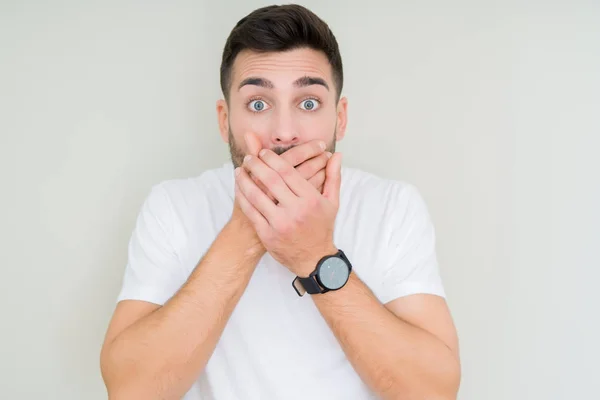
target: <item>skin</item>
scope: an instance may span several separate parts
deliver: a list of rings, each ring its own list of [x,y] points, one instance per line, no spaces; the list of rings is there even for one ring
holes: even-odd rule
[[[313,271],[318,260],[337,251],[332,237],[338,208],[341,179],[341,154],[335,152],[326,165],[326,178],[321,193],[305,181],[295,168],[285,161],[273,147],[279,145],[289,146],[316,138],[329,143],[344,136],[347,117],[347,101],[344,97],[336,104],[334,92],[329,92],[321,85],[312,85],[301,90],[294,85],[298,78],[308,76],[323,79],[329,87],[333,86],[330,67],[322,53],[309,49],[301,49],[288,52],[265,54],[247,53],[240,57],[234,83],[257,77],[269,82],[268,87],[249,85],[249,89],[232,87],[229,116],[225,117],[226,104],[221,114],[222,134],[234,125],[233,133],[245,126],[255,132],[263,146],[258,155],[248,154],[236,171],[236,194],[242,210],[252,225],[261,243],[272,256],[297,276],[307,276]],[[456,399],[460,380],[460,364],[456,331],[446,303],[442,297],[422,294],[403,297],[382,305],[369,289],[354,273],[343,289],[312,297],[314,302],[338,340],[350,361],[363,380],[384,399]],[[260,112],[242,111],[255,98],[265,99],[266,106],[259,107]],[[313,96],[321,100],[320,106],[307,111],[301,99]]]
[[[179,399],[187,392],[207,363],[229,318],[245,289],[260,259],[266,251],[256,234],[250,222],[242,211],[236,197],[231,217],[185,283],[163,306],[143,301],[127,300],[118,303],[110,322],[101,352],[101,371],[110,399]],[[324,152],[318,141],[311,141],[287,151],[282,157],[292,165],[301,165],[309,160],[322,159]],[[304,168],[305,178],[313,177],[327,164],[322,160],[322,164],[313,162],[311,168]],[[317,178],[315,186],[320,184]]]
[[[251,153],[244,136],[248,133],[256,134],[260,149],[265,148],[281,154],[290,148],[314,140],[326,141],[328,151],[334,153],[336,140],[342,140],[345,134],[347,119],[347,98],[342,98],[337,102],[337,91],[331,78],[331,68],[324,53],[302,49],[277,54],[276,59],[267,59],[265,55],[249,51],[243,51],[238,54],[233,65],[231,86],[228,101],[222,100],[217,101],[217,108],[221,137],[229,145],[234,167],[240,166],[245,155]],[[298,87],[289,81],[292,75],[292,81],[308,76],[322,80],[328,87],[318,84],[305,85]],[[261,78],[264,84],[272,87],[260,86],[259,82],[247,82],[252,78]],[[260,112],[256,112],[259,104],[263,107]],[[310,104],[314,104],[312,110],[306,110]]]
[[[221,137],[229,145],[236,170],[235,201],[231,218],[181,289],[164,306],[138,301],[122,301],[117,306],[107,332],[101,356],[102,374],[111,399],[146,398],[150,399],[181,398],[189,389],[208,361],[228,319],[245,289],[260,258],[267,252],[297,275],[308,275],[322,256],[334,253],[333,228],[338,209],[341,178],[341,154],[335,152],[335,142],[344,138],[347,120],[347,100],[337,96],[328,62],[322,53],[307,48],[281,53],[241,52],[234,63],[229,101],[219,100],[217,108]],[[455,399],[460,379],[457,333],[443,297],[413,294],[382,305],[353,272],[343,289],[311,297],[354,367],[366,384],[385,399]],[[297,85],[299,79],[308,76],[326,84]],[[320,145],[334,154],[330,158]],[[255,78],[263,79],[260,87]]]

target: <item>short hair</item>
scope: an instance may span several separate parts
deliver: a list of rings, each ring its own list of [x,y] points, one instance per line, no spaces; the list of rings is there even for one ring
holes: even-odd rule
[[[301,48],[308,48],[324,52],[332,68],[332,75],[337,93],[337,100],[339,100],[343,85],[343,65],[337,41],[329,26],[313,12],[302,6],[293,4],[288,5],[274,5],[260,8],[255,10],[239,21],[232,30],[224,46],[220,71],[220,79],[221,89],[226,100],[228,101],[232,80],[232,69],[236,56],[242,51],[247,49],[258,52],[281,52]]]

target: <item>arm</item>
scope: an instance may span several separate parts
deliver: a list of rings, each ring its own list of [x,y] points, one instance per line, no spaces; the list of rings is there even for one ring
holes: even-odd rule
[[[266,252],[253,227],[239,207],[247,207],[245,199],[237,195],[232,217],[185,283],[176,291],[171,277],[178,260],[169,244],[168,229],[170,216],[156,216],[163,212],[164,204],[148,202],[143,211],[130,248],[138,270],[131,273],[134,282],[141,275],[151,276],[143,284],[147,287],[166,288],[175,294],[162,306],[144,301],[122,301],[118,304],[107,333],[101,356],[101,370],[111,399],[134,398],[180,398],[189,389],[208,361],[229,318],[247,285],[258,261]],[[317,140],[288,150],[284,157],[315,188],[321,188],[325,178],[324,168],[328,159]],[[250,137],[255,140],[248,144],[249,151],[255,155],[261,149],[257,137]]]
[[[386,306],[382,305],[364,283],[353,272],[348,282],[341,290],[312,296],[313,300],[335,335],[352,365],[364,381],[384,399],[456,399],[460,378],[460,369],[456,334],[444,300],[440,297],[429,295],[414,295],[392,301]]]
[[[397,298],[384,306],[354,273],[345,287],[338,291],[313,296],[316,305],[336,336],[350,361],[366,383],[383,397],[390,399],[422,399],[447,400],[456,398],[460,377],[456,333],[443,297],[411,293],[407,288],[401,289],[406,284],[427,282],[435,279],[431,227],[419,202],[415,201],[411,208],[406,230],[395,230],[390,239],[393,250],[389,260],[391,269],[380,275],[386,279],[384,298]],[[341,158],[336,152],[326,167],[326,179],[322,195],[314,190],[282,159],[267,150],[256,157],[246,160],[236,183],[249,202],[249,206],[241,208],[252,222],[262,243],[270,254],[297,276],[308,276],[323,255],[334,254],[337,250],[333,243],[333,228],[338,207],[341,182]],[[280,202],[277,206],[249,179],[245,170],[258,177]]]
[[[111,399],[152,398],[180,398],[187,392],[206,364],[234,308],[246,287],[258,261],[264,252],[261,246],[257,246],[254,234],[241,219],[232,219],[221,232],[181,289],[162,307],[138,301],[123,301],[118,305],[108,330],[101,356],[101,370]],[[132,315],[136,315],[138,319],[131,323]]]

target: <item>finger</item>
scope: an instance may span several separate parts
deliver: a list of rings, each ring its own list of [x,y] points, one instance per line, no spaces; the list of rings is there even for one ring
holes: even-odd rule
[[[260,158],[268,168],[276,173],[288,190],[294,195],[293,198],[280,198],[278,194],[274,192],[275,195],[284,206],[290,205],[297,201],[297,197],[305,197],[315,192],[315,188],[310,185],[307,180],[303,178],[293,166],[280,156],[276,154],[272,151],[264,148],[259,154]],[[271,186],[267,185],[271,190],[273,190]],[[275,181],[277,178],[271,178]]]
[[[278,201],[268,189],[264,185],[260,180],[250,173],[249,175],[257,186],[276,204],[278,204]]]
[[[326,177],[325,169],[322,169],[319,171],[309,179],[308,180],[309,184],[319,190],[319,192],[322,192],[322,188],[324,184]]]
[[[270,224],[276,220],[280,211],[273,201],[269,199],[267,195],[257,186],[249,176],[244,167],[240,167],[236,180],[238,183],[242,192],[246,198],[266,219]]]
[[[247,149],[247,154],[253,155],[254,156],[258,156],[259,151],[262,149],[262,145],[257,135],[252,132],[249,132],[244,135]]]
[[[244,136],[245,141],[247,149],[247,153],[254,156],[258,156],[258,154],[262,147],[262,145],[257,135],[252,132],[247,132]],[[270,191],[264,187],[260,181],[255,177],[251,174],[249,174],[253,180],[257,185],[271,200],[276,201],[276,200]]]
[[[323,192],[323,196],[332,202],[337,209],[339,206],[339,196],[341,184],[341,168],[342,154],[336,152],[331,158],[326,168],[326,177]]]
[[[281,154],[282,158],[294,167],[295,167],[304,162],[323,153],[326,147],[325,142],[318,140],[314,140],[294,147]]]
[[[241,210],[252,223],[255,227],[256,230],[263,229],[268,226],[268,222],[265,218],[248,200],[242,192],[237,182],[235,184],[235,198],[238,203]]]
[[[319,170],[324,170],[332,153],[326,152],[318,156],[308,160],[297,166],[296,169],[299,173],[304,179],[308,180],[316,174]]]
[[[292,204],[296,199],[296,197],[290,189],[280,174],[258,157],[251,156],[244,159],[243,168],[263,183],[263,184],[273,195],[279,203],[288,204]],[[277,157],[272,151],[268,150],[272,154]],[[293,170],[293,168],[288,164],[289,168]],[[260,151],[268,151],[264,149]]]

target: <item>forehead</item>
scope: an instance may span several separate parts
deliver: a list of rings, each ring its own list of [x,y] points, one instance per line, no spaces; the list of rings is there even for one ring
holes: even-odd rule
[[[258,76],[280,81],[287,80],[291,82],[302,76],[306,76],[319,77],[327,81],[332,87],[332,78],[331,67],[324,53],[322,52],[307,48],[302,48],[281,52],[271,52],[261,53],[249,50],[245,50],[239,53],[234,62],[232,70],[232,78],[233,88],[238,83],[249,77],[254,77]]]

